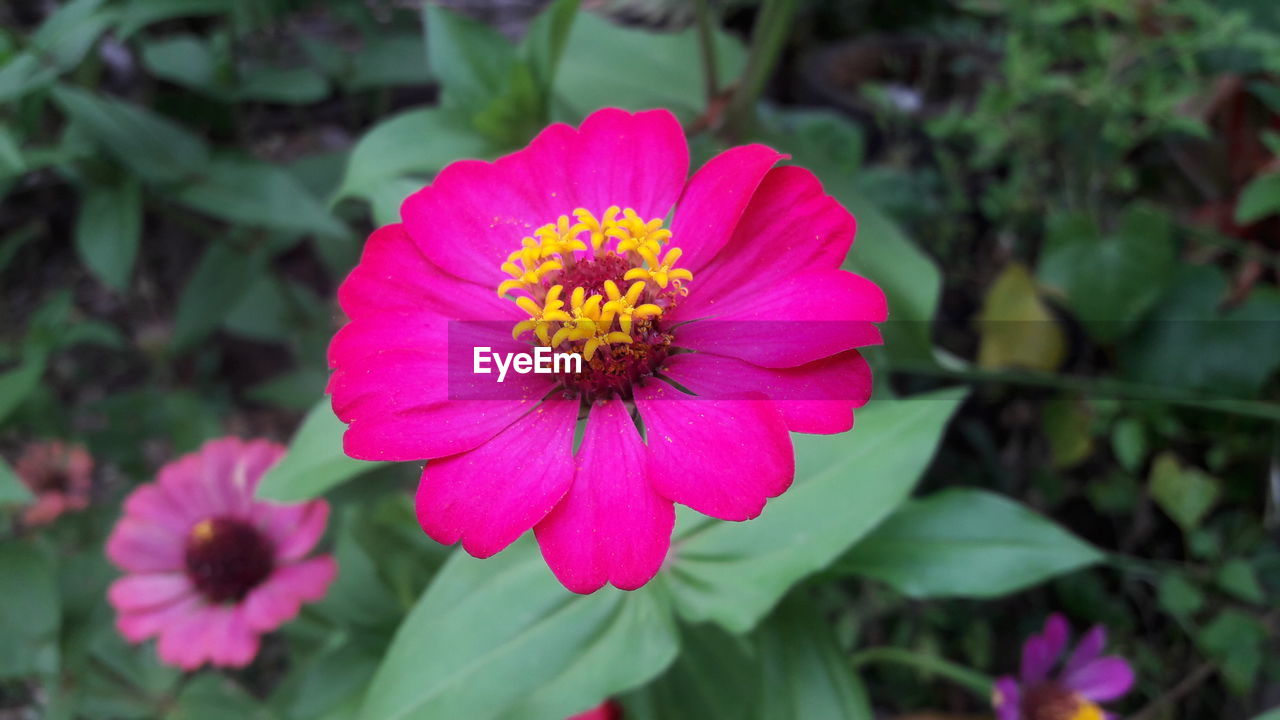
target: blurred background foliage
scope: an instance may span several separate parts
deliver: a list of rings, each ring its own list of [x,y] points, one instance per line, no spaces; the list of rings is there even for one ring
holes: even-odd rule
[[[766,0],[455,1],[445,4],[279,0],[18,0],[0,8],[0,508],[0,718],[560,718],[617,695],[633,718],[923,718],[984,716],[990,677],[1015,670],[1020,640],[1054,610],[1110,627],[1113,647],[1135,661],[1140,683],[1118,710],[1138,720],[1259,717],[1279,703],[1280,491],[1280,6],[1269,0]],[[797,437],[798,485],[755,522],[735,525],[682,516],[670,565],[643,591],[571,596],[556,584],[527,540],[486,562],[448,552],[422,536],[407,498],[418,468],[364,464],[342,457],[338,425],[323,400],[326,343],[341,321],[332,297],[372,226],[396,220],[399,202],[450,161],[514,150],[550,121],[576,122],[600,106],[671,108],[687,126],[697,163],[734,142],[767,141],[813,170],[860,221],[850,266],[879,282],[891,299],[886,346],[873,352],[878,395],[846,437]],[[102,594],[113,576],[101,548],[124,494],[167,460],[225,432],[292,440],[290,455],[266,479],[261,494],[284,501],[326,495],[336,507],[328,538],[342,570],[329,596],[275,636],[248,670],[183,676],[116,636]],[[10,466],[27,441],[55,437],[86,444],[96,461],[92,507],[44,528],[24,527],[17,513],[31,498]]]

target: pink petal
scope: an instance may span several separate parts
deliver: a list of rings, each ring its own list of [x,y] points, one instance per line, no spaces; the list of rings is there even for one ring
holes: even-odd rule
[[[273,630],[297,615],[303,603],[317,601],[323,598],[337,573],[337,566],[331,556],[319,556],[302,562],[277,568],[268,579],[249,593],[243,602],[244,620],[249,629],[259,632],[267,632]]]
[[[762,393],[773,400],[791,432],[840,433],[853,427],[853,408],[863,406],[870,397],[872,389],[871,368],[855,349],[793,368],[764,368],[733,358],[703,353],[685,353],[672,356],[663,365],[662,374],[698,395],[711,398],[725,398],[748,392]]]
[[[461,541],[465,550],[476,557],[487,557],[497,553],[542,519],[562,499],[573,478],[572,446],[579,402],[557,399],[546,402],[476,449],[427,464],[418,489],[416,503],[419,522],[430,537],[446,545]]]
[[[108,600],[120,612],[134,612],[168,605],[193,592],[193,586],[184,573],[162,573],[156,574],[128,575],[118,579],[111,584],[108,591]]]
[[[693,397],[679,392],[665,383],[655,380],[635,389],[635,399],[644,423],[651,460],[649,477],[658,494],[706,514],[723,520],[746,520],[758,516],[768,498],[778,496],[788,488],[794,477],[794,455],[784,419],[770,400],[758,395],[738,399]]]
[[[208,647],[208,657],[211,664],[224,667],[244,667],[253,660],[259,650],[259,635],[250,629],[246,622],[243,609],[232,605],[217,607],[206,632],[205,641]]]
[[[163,527],[177,537],[184,537],[189,533],[192,526],[201,519],[191,512],[190,508],[168,492],[164,486],[158,483],[149,483],[137,487],[126,499],[123,506],[124,514]]]
[[[648,484],[645,447],[623,401],[616,399],[592,407],[576,462],[577,468],[573,483],[563,500],[534,528],[547,564],[566,587],[576,593],[591,593],[609,582],[620,589],[633,590],[645,584],[657,573],[666,555],[674,522],[673,503],[658,496]]]
[[[499,268],[524,236],[581,206],[599,215],[610,205],[629,206],[645,218],[665,217],[676,199],[687,173],[687,152],[678,123],[668,111],[658,110],[632,114],[610,108],[591,115],[578,130],[562,124],[549,125],[524,149],[492,162],[458,161],[443,169],[429,186],[409,197],[400,208],[405,228],[430,261],[452,275],[494,288],[507,276]]]
[[[199,487],[203,492],[205,499],[204,507],[210,510],[210,515],[222,515],[241,516],[248,507],[251,497],[246,491],[247,481],[239,467],[244,444],[238,437],[225,437],[205,443],[197,453],[201,461],[201,473]]]
[[[735,357],[766,367],[793,367],[854,348],[882,343],[879,330],[872,324],[886,319],[887,309],[883,292],[869,280],[842,270],[818,270],[797,273],[770,285],[757,285],[724,299],[715,318],[685,324],[676,329],[675,344],[679,347]]]
[[[1015,679],[1010,676],[1004,676],[997,679],[994,685],[993,707],[996,713],[996,720],[1021,720],[1021,690]]]
[[[669,317],[673,321],[694,319],[718,312],[717,301],[732,297],[741,287],[757,287],[765,271],[768,277],[777,278],[808,270],[831,270],[839,267],[852,243],[856,229],[854,217],[824,191],[818,179],[809,171],[791,165],[769,170],[750,200],[728,243],[696,274],[688,297],[680,302]],[[672,242],[680,246],[682,237]]]
[[[1096,659],[1077,669],[1072,673],[1063,677],[1063,683],[1087,699],[1096,702],[1105,702],[1122,696],[1128,692],[1134,681],[1134,673],[1129,663],[1119,656],[1107,656]]]
[[[184,618],[198,611],[204,601],[195,592],[181,596],[170,604],[146,609],[119,613],[116,620],[116,625],[122,636],[130,642],[137,643],[160,633]]]
[[[277,443],[261,439],[244,442],[232,478],[237,488],[240,502],[240,514],[244,514],[254,503],[254,496],[257,487],[265,473],[285,455],[287,448]]]
[[[671,227],[673,235],[672,245],[683,250],[681,265],[691,270],[697,282],[699,272],[728,242],[754,193],[770,169],[785,156],[763,145],[754,144],[731,148],[713,158],[697,171],[686,186],[677,206]]]
[[[1065,649],[1069,633],[1069,628],[1065,619],[1061,614],[1055,613],[1049,617],[1041,634],[1032,636],[1024,643],[1021,666],[1021,682],[1029,686],[1042,682]]]
[[[119,520],[107,542],[106,551],[109,558],[119,567],[129,572],[146,573],[168,572],[181,569],[184,565],[185,539],[158,525],[134,517],[126,516]]]
[[[199,453],[190,453],[166,464],[159,471],[157,481],[174,502],[182,507],[186,518],[190,519],[190,524],[219,513],[220,509],[212,505],[204,488],[203,461]]]
[[[494,353],[528,352],[530,346],[510,339],[511,326],[504,323],[500,331],[487,324],[458,324],[424,313],[409,315],[388,313],[382,316],[354,321],[338,332],[329,348],[330,364],[335,370],[328,387],[337,417],[350,425],[344,437],[344,450],[353,457],[369,460],[400,461],[429,459],[464,452],[486,441],[533,407],[552,387],[551,375],[509,375],[499,384],[497,374],[477,375],[472,372],[472,347],[490,347]]]
[[[210,626],[217,621],[217,608],[205,605],[196,607],[190,612],[176,619],[162,629],[158,646],[159,655],[162,662],[188,671],[196,669],[210,657],[212,651],[209,635]]]
[[[289,505],[280,505],[273,503],[257,503],[255,510],[258,524],[273,541],[277,560],[295,561],[305,556],[316,544],[324,533],[329,515],[329,504],[322,499],[309,502]]]
[[[1069,675],[1078,669],[1091,662],[1099,656],[1106,643],[1106,629],[1101,625],[1096,625],[1087,632],[1081,639],[1063,667],[1062,674]]]
[[[429,312],[446,318],[490,320],[511,317],[514,322],[522,319],[520,310],[511,302],[496,296],[496,284],[480,284],[451,275],[430,262],[422,253],[400,223],[377,228],[367,240],[359,263],[338,289],[338,301],[344,312],[354,320],[377,316],[387,312],[406,313]],[[516,237],[512,249],[520,243]]]

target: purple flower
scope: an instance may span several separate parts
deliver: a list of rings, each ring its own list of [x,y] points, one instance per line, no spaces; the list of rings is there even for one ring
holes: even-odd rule
[[[1121,697],[1131,688],[1134,678],[1133,667],[1121,656],[1100,656],[1107,639],[1103,626],[1096,626],[1084,635],[1057,672],[1053,672],[1067,648],[1070,629],[1063,615],[1053,614],[1047,621],[1041,634],[1029,637],[1023,646],[1019,678],[1004,676],[996,680],[992,703],[998,720],[1108,720],[1115,717],[1103,711],[1098,704]]]

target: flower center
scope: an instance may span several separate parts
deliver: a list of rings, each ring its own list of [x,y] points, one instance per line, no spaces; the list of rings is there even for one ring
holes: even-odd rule
[[[237,602],[269,576],[273,568],[273,548],[271,542],[261,531],[244,521],[225,517],[215,517],[203,520],[194,526],[187,540],[185,555],[186,572],[194,585],[211,603]]]
[[[1105,715],[1100,707],[1074,692],[1056,683],[1046,683],[1030,689],[1024,696],[1022,702],[1022,712],[1026,720],[1104,720]]]
[[[581,354],[582,371],[560,376],[563,389],[589,399],[616,394],[626,396],[633,381],[653,373],[667,356],[673,336],[662,328],[662,317],[687,291],[683,283],[693,280],[690,270],[675,267],[683,251],[669,245],[671,234],[661,219],[643,220],[631,208],[609,207],[599,219],[582,207],[573,211],[574,223],[566,215],[526,236],[501,268],[511,276],[497,287],[500,298],[509,295],[530,317],[514,326],[513,337],[525,337],[556,352]]]

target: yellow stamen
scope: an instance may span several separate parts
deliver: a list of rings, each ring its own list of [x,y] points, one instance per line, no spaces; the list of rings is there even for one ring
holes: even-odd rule
[[[212,519],[204,519],[196,524],[192,529],[190,535],[192,540],[197,543],[205,543],[213,538],[215,531],[215,526]]]
[[[655,304],[649,303],[636,305],[645,287],[645,282],[635,282],[630,285],[626,294],[622,295],[616,284],[610,280],[605,280],[604,287],[609,299],[604,305],[605,314],[611,321],[616,315],[621,331],[630,335],[633,317],[650,317],[662,315],[662,308]]]
[[[1069,720],[1105,720],[1105,713],[1099,706],[1089,701],[1080,695],[1076,695],[1075,699],[1077,703],[1074,713],[1070,716]]]
[[[530,319],[517,324],[513,330],[513,338],[517,339],[526,332],[533,330],[538,339],[545,345],[555,345],[550,340],[550,333],[553,323],[571,321],[571,316],[563,310],[564,302],[559,298],[564,288],[560,285],[556,285],[549,289],[544,306],[539,306],[535,301],[527,297],[519,297],[514,300],[518,306],[530,315]]]
[[[660,261],[657,254],[647,248],[641,247],[637,251],[649,266],[647,268],[639,267],[627,271],[624,276],[625,280],[641,279],[646,280],[652,280],[661,288],[665,289],[671,280],[692,280],[693,274],[687,269],[673,267],[682,255],[682,250],[678,248],[670,248]]]

